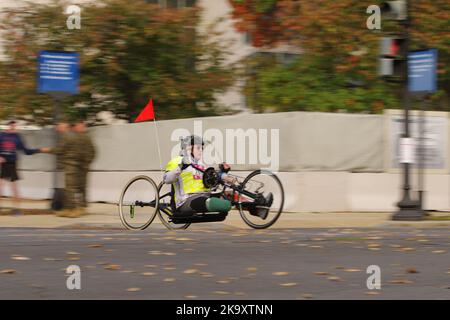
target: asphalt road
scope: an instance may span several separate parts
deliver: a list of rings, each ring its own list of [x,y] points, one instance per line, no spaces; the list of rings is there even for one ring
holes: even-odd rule
[[[236,229],[215,223],[192,226],[186,231],[169,232],[160,226],[152,226],[146,231],[134,232],[122,230],[92,230],[8,228],[0,229],[0,299],[367,299],[450,299],[450,229],[385,228],[381,229],[284,229],[259,231]],[[68,290],[66,268],[70,265],[79,265],[81,272],[81,290]],[[368,276],[366,270],[369,265],[378,265],[381,271],[381,290],[369,290],[366,283]]]

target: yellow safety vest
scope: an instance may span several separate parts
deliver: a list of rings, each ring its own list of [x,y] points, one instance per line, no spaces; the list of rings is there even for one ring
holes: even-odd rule
[[[187,195],[190,194],[209,191],[209,189],[204,186],[202,178],[203,178],[203,173],[190,166],[181,172],[177,182],[173,184],[175,191],[175,200],[178,204],[177,196],[181,196],[183,198]],[[178,156],[173,159],[167,163],[166,168],[166,172],[171,171],[177,168],[182,161],[182,156]],[[184,199],[180,199],[181,200],[186,200]]]

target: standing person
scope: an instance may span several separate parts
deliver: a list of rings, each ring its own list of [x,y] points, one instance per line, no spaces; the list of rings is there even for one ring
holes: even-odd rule
[[[81,204],[83,208],[87,208],[87,184],[89,169],[92,162],[95,157],[96,153],[96,149],[91,137],[89,135],[87,131],[86,125],[84,121],[78,121],[74,127],[74,131],[76,134],[77,144],[79,147],[79,165],[80,169],[78,177],[78,191],[81,196]]]
[[[17,172],[17,151],[22,151],[27,155],[32,155],[38,153],[45,153],[49,152],[49,148],[33,149],[28,149],[23,142],[22,138],[17,132],[15,120],[8,123],[9,128],[0,134],[0,161],[1,165],[0,184],[0,196],[1,194],[1,179],[10,182],[13,196],[13,214],[21,214],[19,207],[19,194],[16,181],[20,179]]]
[[[67,130],[60,140],[57,146],[49,151],[58,156],[57,165],[57,170],[61,169],[64,173],[64,192],[63,209],[56,215],[62,217],[70,217],[72,218],[82,216],[84,213],[81,203],[81,196],[79,192],[78,181],[78,176],[80,173],[79,159],[80,147],[75,134],[73,131]],[[57,130],[64,130],[65,126],[64,124],[57,124]]]
[[[56,126],[56,130],[59,135],[59,137],[56,148],[54,148],[52,152],[56,155],[56,165],[57,179],[53,197],[51,206],[52,210],[61,210],[64,208],[65,198],[64,200],[65,195],[64,180],[64,174],[65,170],[64,163],[67,150],[70,146],[71,142],[70,140],[73,134],[70,130],[70,125],[66,120],[61,120]]]

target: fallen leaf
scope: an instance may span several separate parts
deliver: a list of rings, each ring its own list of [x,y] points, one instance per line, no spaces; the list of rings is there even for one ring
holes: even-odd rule
[[[86,246],[89,248],[96,248],[103,247],[103,245],[99,244],[93,244]]]
[[[141,274],[141,275],[146,276],[152,276],[157,274],[153,272],[144,272],[142,273]]]
[[[327,272],[314,272],[315,275],[329,275],[329,273]]]
[[[177,280],[174,278],[166,278],[162,281],[167,282],[173,282]]]
[[[196,269],[188,269],[183,272],[185,274],[194,274],[198,272],[198,270]]]
[[[23,256],[15,255],[14,255],[10,258],[13,260],[24,261],[31,260],[31,258]]]
[[[168,256],[172,256],[176,255],[176,253],[168,252],[164,253],[163,254]]]
[[[298,283],[292,282],[290,283],[281,283],[278,285],[285,287],[292,287],[298,285]]]
[[[409,284],[413,283],[412,281],[404,279],[398,279],[394,280],[388,281],[388,283],[393,284]]]
[[[146,268],[155,268],[158,266],[154,265],[145,265]]]
[[[369,248],[376,248],[380,247],[380,244],[376,243],[371,243],[367,245]]]
[[[414,268],[407,268],[406,271],[408,273],[415,274],[416,273],[420,273]]]
[[[80,253],[74,251],[70,251],[65,253],[68,255],[80,255]]]
[[[327,280],[334,281],[338,282],[343,281],[342,279],[336,276],[331,276],[326,278],[329,279]]]
[[[176,238],[173,240],[180,241],[193,241],[195,240],[190,238],[184,237],[179,237],[181,238]]]
[[[165,267],[164,270],[170,271],[175,270],[176,270],[176,267]]]
[[[213,274],[205,272],[200,273],[201,276],[206,278],[210,278],[213,277]]]
[[[301,297],[305,299],[312,299],[313,297],[313,295],[311,294],[302,294]]]
[[[141,291],[141,288],[135,287],[130,288],[126,289],[126,291],[131,292],[136,292]]]
[[[61,261],[64,259],[52,258],[45,258],[42,260],[47,261]]]
[[[253,267],[248,267],[246,270],[250,272],[256,272],[258,269],[259,268]]]
[[[185,295],[184,298],[189,299],[195,299],[198,297],[195,295]]]
[[[353,269],[349,268],[351,269],[345,269],[344,272],[360,272],[363,270],[359,269]]]
[[[273,275],[278,276],[284,276],[289,275],[289,272],[274,272]]]
[[[446,253],[446,250],[436,250],[432,251],[432,253],[439,254]]]
[[[70,257],[66,260],[73,261],[77,261],[81,259],[78,257]]]
[[[12,274],[16,273],[16,270],[12,269],[3,269],[5,270],[1,270],[0,273],[1,274]]]
[[[232,281],[226,280],[217,280],[216,283],[223,284],[227,284],[231,282]]]
[[[227,295],[231,293],[230,292],[224,291],[214,291],[213,294],[223,295]]]
[[[377,295],[380,293],[376,291],[369,291],[364,293],[367,295]]]
[[[108,264],[110,265],[106,265],[104,268],[104,269],[109,270],[120,270],[121,268],[121,266],[116,264]]]

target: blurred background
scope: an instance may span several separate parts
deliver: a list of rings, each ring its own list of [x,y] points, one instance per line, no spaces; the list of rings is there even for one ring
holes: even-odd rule
[[[33,130],[24,137],[34,146],[46,146],[52,136],[42,128],[53,124],[53,102],[49,96],[36,93],[37,54],[41,50],[74,51],[80,53],[80,93],[63,99],[60,112],[68,117],[85,118],[91,126],[103,126],[90,130],[100,151],[93,165],[97,194],[92,199],[113,201],[115,194],[106,190],[115,189],[99,175],[114,172],[158,171],[153,124],[138,124],[118,129],[134,120],[151,97],[154,101],[157,120],[186,119],[181,122],[161,121],[162,160],[167,161],[172,145],[165,146],[173,129],[192,126],[191,118],[203,118],[207,127],[224,129],[229,127],[280,128],[280,171],[292,173],[284,177],[291,191],[287,207],[293,210],[392,210],[400,197],[400,173],[396,153],[399,134],[399,114],[387,113],[388,109],[402,109],[403,84],[384,81],[377,75],[381,36],[399,29],[395,21],[382,20],[382,30],[369,30],[365,24],[369,15],[366,10],[374,1],[216,0],[134,0],[70,1],[50,0],[34,1],[0,0],[0,125],[11,119],[18,120],[21,128]],[[438,48],[438,90],[430,96],[426,110],[440,112],[429,136],[438,135],[429,148],[438,150],[438,162],[430,164],[426,181],[433,190],[431,208],[450,209],[449,147],[450,75],[449,68],[450,32],[450,4],[447,0],[424,1],[410,1],[411,35],[410,49]],[[21,167],[35,185],[24,186],[24,196],[45,197],[42,186],[46,180],[30,177],[52,170],[46,154],[21,160]],[[75,3],[81,7],[81,28],[70,30],[67,26],[66,7]],[[118,190],[127,178],[121,175],[116,182]],[[423,108],[419,102],[413,102],[413,109]],[[239,170],[251,170],[254,166],[246,165]],[[302,197],[302,207],[297,206],[298,197]],[[328,198],[327,204],[321,201],[322,196]]]
[[[401,108],[401,85],[394,83],[387,83],[377,78],[377,67],[381,30],[368,30],[366,26],[368,2],[347,0],[332,1],[234,0],[139,0],[72,1],[44,0],[38,1],[2,0],[0,4],[1,15],[0,32],[0,119],[12,118],[26,120],[28,124],[47,124],[52,122],[52,102],[47,96],[36,93],[36,77],[37,55],[39,50],[54,50],[75,51],[80,54],[81,76],[80,93],[64,101],[64,113],[80,113],[94,123],[132,121],[151,96],[157,103],[157,116],[159,120],[244,113],[259,113],[293,111],[308,111],[358,113],[382,113],[384,109]],[[411,1],[411,49],[437,48],[439,53],[439,90],[432,97],[431,110],[449,111],[449,78],[450,22],[448,1]],[[66,25],[66,6],[79,3],[81,10],[81,29],[69,30]],[[382,32],[395,30],[396,24],[391,21],[382,21]]]

